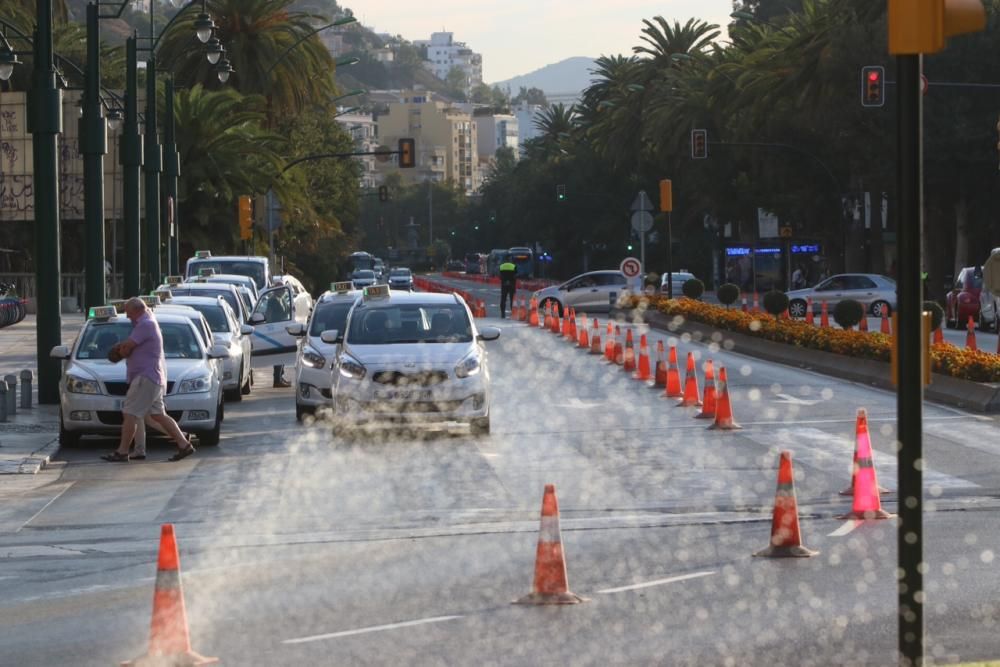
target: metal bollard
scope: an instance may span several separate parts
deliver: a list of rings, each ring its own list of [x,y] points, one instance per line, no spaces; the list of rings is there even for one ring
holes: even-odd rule
[[[16,401],[16,390],[17,376],[13,374],[8,374],[3,376],[8,388],[6,398],[6,403],[7,413],[9,417],[15,417],[17,408]]]
[[[33,372],[29,369],[25,369],[20,372],[21,388],[20,399],[20,405],[21,409],[32,409],[32,390]]]
[[[7,394],[8,388],[5,380],[0,380],[0,422],[7,422]]]

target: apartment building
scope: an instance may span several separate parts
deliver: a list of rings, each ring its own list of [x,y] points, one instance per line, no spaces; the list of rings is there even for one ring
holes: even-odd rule
[[[379,145],[377,125],[371,114],[359,113],[344,113],[336,119],[352,137],[354,144],[354,150],[358,152],[374,152]],[[375,156],[359,156],[355,158],[361,163],[363,168],[360,180],[361,190],[372,190],[382,183],[382,177],[376,166],[377,162]]]
[[[465,92],[469,93],[474,87],[482,83],[482,56],[474,52],[463,42],[455,42],[451,32],[437,32],[432,34],[430,40],[414,40],[415,45],[426,47],[427,51],[427,59],[424,63],[425,67],[439,79],[446,80],[450,71],[456,66],[464,72],[466,81]]]
[[[520,148],[519,137],[519,126],[517,118],[511,114],[502,114],[486,113],[484,114],[475,114],[474,118],[477,126],[478,142],[478,151],[481,159],[492,160],[498,149],[504,147],[512,149],[515,159],[519,159]]]
[[[522,145],[529,140],[536,138],[541,134],[536,127],[535,122],[541,115],[545,109],[540,105],[523,102],[515,106],[511,111],[517,120],[518,142]]]

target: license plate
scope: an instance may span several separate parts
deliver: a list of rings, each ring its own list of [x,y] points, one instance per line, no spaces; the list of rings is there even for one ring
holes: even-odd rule
[[[375,398],[379,399],[396,400],[426,400],[432,397],[432,391],[425,389],[395,389],[391,390],[375,390]]]
[[[121,411],[121,410],[123,406],[123,399],[115,399],[113,405],[113,410],[116,411]]]

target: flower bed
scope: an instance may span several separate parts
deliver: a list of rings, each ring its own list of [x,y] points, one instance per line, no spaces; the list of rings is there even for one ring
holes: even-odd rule
[[[673,299],[657,296],[632,296],[625,305],[641,310],[653,309],[668,315],[705,323],[721,329],[805,348],[889,362],[891,354],[891,337],[881,333],[818,327],[801,320],[779,319],[764,313],[753,314],[685,298]],[[1000,356],[987,352],[960,348],[947,343],[932,345],[931,353],[934,372],[977,382],[1000,382]]]

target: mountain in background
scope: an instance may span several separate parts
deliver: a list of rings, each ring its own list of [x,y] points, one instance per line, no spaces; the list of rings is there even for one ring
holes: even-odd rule
[[[593,58],[585,57],[572,57],[556,63],[548,65],[529,73],[491,84],[505,91],[509,89],[512,95],[516,95],[521,87],[528,88],[536,87],[546,92],[547,97],[562,96],[567,93],[577,95],[590,86],[594,77],[591,71],[595,67]]]

